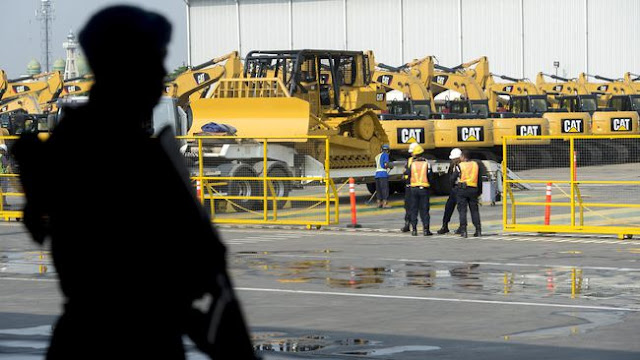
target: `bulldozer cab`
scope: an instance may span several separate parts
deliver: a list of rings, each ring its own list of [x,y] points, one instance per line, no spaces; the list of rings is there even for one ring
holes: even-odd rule
[[[590,95],[585,95],[563,96],[555,97],[559,102],[559,108],[564,109],[569,112],[587,112],[592,113],[598,110],[598,99],[596,94],[592,94]]]
[[[545,95],[525,95],[523,96],[511,96],[509,100],[509,110],[514,113],[519,114],[523,113],[534,114],[542,114],[548,111],[548,106],[547,99]]]
[[[369,58],[361,52],[348,51],[299,50],[297,51],[254,51],[249,53],[245,61],[244,78],[264,78],[271,77],[280,79],[287,89],[292,97],[296,97],[309,102],[311,113],[317,117],[321,117],[323,113],[353,110],[360,106],[354,106],[352,102],[344,101],[344,92],[351,88],[360,88],[368,85],[371,81]]]

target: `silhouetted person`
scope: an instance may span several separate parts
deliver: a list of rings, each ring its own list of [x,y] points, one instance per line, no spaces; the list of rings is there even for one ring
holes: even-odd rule
[[[253,353],[243,320],[226,273],[225,250],[209,220],[196,201],[172,134],[165,131],[156,138],[151,138],[153,108],[160,98],[166,73],[163,63],[172,28],[163,16],[133,7],[117,6],[104,9],[93,16],[78,37],[96,79],[87,105],[69,110],[46,142],[40,142],[32,135],[24,135],[13,148],[19,162],[22,180],[26,194],[25,223],[38,244],[50,238],[53,259],[65,300],[63,313],[55,327],[47,359],[99,358],[118,359],[184,359],[182,336],[187,333],[199,347],[217,359],[253,359]],[[214,296],[214,304],[221,312],[211,310],[208,316],[193,309],[192,302],[208,293]]]

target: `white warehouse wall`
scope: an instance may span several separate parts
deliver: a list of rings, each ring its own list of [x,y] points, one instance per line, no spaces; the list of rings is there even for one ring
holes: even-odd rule
[[[583,71],[610,77],[621,77],[625,71],[640,73],[640,22],[636,20],[640,12],[640,1],[619,0],[321,0],[189,0],[189,44],[191,63],[195,65],[234,50],[239,50],[243,57],[250,50],[300,49],[304,48],[327,49],[374,50],[377,61],[397,66],[410,60],[433,54],[443,66],[452,66],[483,56],[488,56],[492,73],[535,79],[537,72],[555,73],[554,60],[560,63],[558,75],[572,77]]]

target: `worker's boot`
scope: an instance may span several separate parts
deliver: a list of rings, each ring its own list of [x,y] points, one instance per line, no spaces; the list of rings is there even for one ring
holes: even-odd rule
[[[469,238],[468,237],[467,229],[465,228],[460,228],[460,233],[461,237],[465,238]]]
[[[443,225],[442,228],[437,231],[437,234],[441,234],[439,235],[445,234],[450,232],[450,230],[449,230],[447,225]]]
[[[454,233],[455,234],[459,234],[457,235],[461,234],[461,229],[459,228],[455,230]]]
[[[412,230],[411,234],[412,236],[416,236],[418,235],[417,232],[417,225],[412,225]]]
[[[475,237],[480,237],[482,236],[481,231],[481,227],[479,226],[480,227],[476,227],[475,233],[472,235]]]
[[[382,206],[380,207],[385,208],[390,208],[390,206],[388,204],[387,200],[383,200],[382,202]]]
[[[410,223],[407,221],[405,221],[405,223],[404,227],[401,228],[401,232],[409,232],[410,230]]]
[[[382,208],[382,202],[381,200],[377,200],[377,208]]]
[[[423,233],[424,236],[431,236],[434,234],[430,231],[429,226],[424,226]]]

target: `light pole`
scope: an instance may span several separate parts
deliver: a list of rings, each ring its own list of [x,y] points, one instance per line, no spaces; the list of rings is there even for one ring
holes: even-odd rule
[[[557,77],[558,73],[558,69],[560,65],[560,62],[559,61],[555,61],[554,60],[553,65],[555,68],[556,83],[557,81],[558,83]]]

